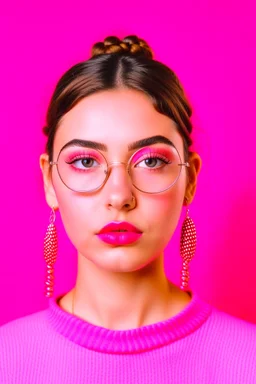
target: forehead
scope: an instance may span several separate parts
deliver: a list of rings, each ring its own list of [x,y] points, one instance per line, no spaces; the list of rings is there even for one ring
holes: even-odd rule
[[[84,98],[79,103],[63,116],[58,127],[54,142],[54,153],[58,153],[67,142],[76,139],[92,140],[106,144],[109,152],[119,153],[127,150],[129,143],[148,137],[159,135],[165,136],[171,140],[181,154],[183,149],[183,141],[177,129],[175,122],[166,116],[157,112],[148,96],[141,92],[135,90],[125,89],[116,89],[99,92]]]

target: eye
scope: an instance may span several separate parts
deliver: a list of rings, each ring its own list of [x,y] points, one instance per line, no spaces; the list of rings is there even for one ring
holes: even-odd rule
[[[137,167],[153,169],[159,168],[167,164],[170,164],[171,162],[170,160],[161,155],[157,154],[150,153],[150,154],[145,155],[143,159],[138,163],[134,166]],[[146,165],[146,167],[141,166],[140,164],[143,164],[143,161]]]
[[[83,157],[73,159],[72,161],[66,163],[69,164],[73,164],[71,165],[75,167],[73,168],[84,169],[89,169],[94,167],[95,163],[99,165],[99,163],[93,158],[88,156],[86,157],[83,156]]]

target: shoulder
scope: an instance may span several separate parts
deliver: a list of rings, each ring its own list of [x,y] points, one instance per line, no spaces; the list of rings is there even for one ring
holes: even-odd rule
[[[213,383],[237,383],[256,384],[256,324],[239,318],[219,309],[211,304],[204,302],[209,310],[209,315],[197,330],[191,336],[189,341],[190,343],[186,345],[190,351],[194,351],[190,355],[190,364],[195,367],[198,363],[198,369],[208,375],[210,380],[206,381]]]
[[[215,361],[219,369],[219,373],[226,376],[228,367],[228,374],[234,372],[241,377],[249,372],[256,375],[256,324],[244,320],[220,310],[213,306],[211,314],[202,328],[201,340],[206,348],[204,350],[211,361]]]
[[[1,342],[0,347],[0,352],[5,352],[11,350],[14,352],[18,349],[21,350],[41,339],[47,334],[48,323],[46,318],[47,314],[47,310],[42,310],[13,320],[5,324],[0,327],[0,338]]]
[[[230,350],[234,351],[234,356],[239,358],[243,354],[248,356],[250,360],[252,355],[256,366],[256,324],[242,319],[233,315],[232,315],[197,297],[198,300],[202,309],[202,313],[198,313],[201,318],[206,310],[207,314],[206,322],[205,320],[193,335],[191,342],[197,343],[203,351],[207,351],[215,356],[223,356],[231,351]]]
[[[231,342],[235,341],[239,344],[240,343],[251,342],[253,345],[252,341],[256,342],[256,328],[256,324],[253,323],[234,316],[212,306],[212,313],[209,320],[210,320],[212,328],[215,332],[213,333],[217,336],[224,337],[227,342]],[[256,343],[255,344],[254,344],[256,349]]]
[[[16,379],[12,382],[19,382],[18,379],[19,375],[23,375],[24,367],[38,366],[39,367],[44,358],[46,350],[50,356],[51,354],[51,347],[53,343],[53,332],[47,320],[47,310],[42,310],[26,316],[15,319],[5,324],[0,327],[0,372],[6,380],[5,382],[10,382],[6,379],[11,377]]]
[[[8,335],[9,334],[17,333],[21,330],[25,331],[26,329],[31,330],[31,326],[33,328],[40,326],[44,321],[46,316],[46,311],[48,310],[42,310],[37,312],[15,319],[10,321],[0,326],[0,335],[3,337]]]

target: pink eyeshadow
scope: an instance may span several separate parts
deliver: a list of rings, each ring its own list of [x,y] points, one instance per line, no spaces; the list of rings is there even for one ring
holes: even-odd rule
[[[150,153],[162,155],[168,158],[173,158],[173,154],[172,151],[164,148],[146,147],[136,153],[132,159],[132,162],[136,162],[139,159],[144,155],[150,154]]]
[[[103,157],[97,156],[99,155],[95,152],[91,151],[75,151],[77,152],[73,152],[65,156],[65,161],[70,162],[76,158],[82,158],[83,156],[85,157],[89,157],[99,160],[97,161],[102,161]]]

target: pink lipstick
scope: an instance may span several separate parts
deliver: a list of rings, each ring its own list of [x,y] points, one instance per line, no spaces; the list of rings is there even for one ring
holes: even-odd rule
[[[133,225],[131,223],[125,222],[111,222],[102,228],[100,232],[97,235],[103,242],[114,245],[124,245],[132,243],[138,240],[142,235],[142,231],[141,231]]]

